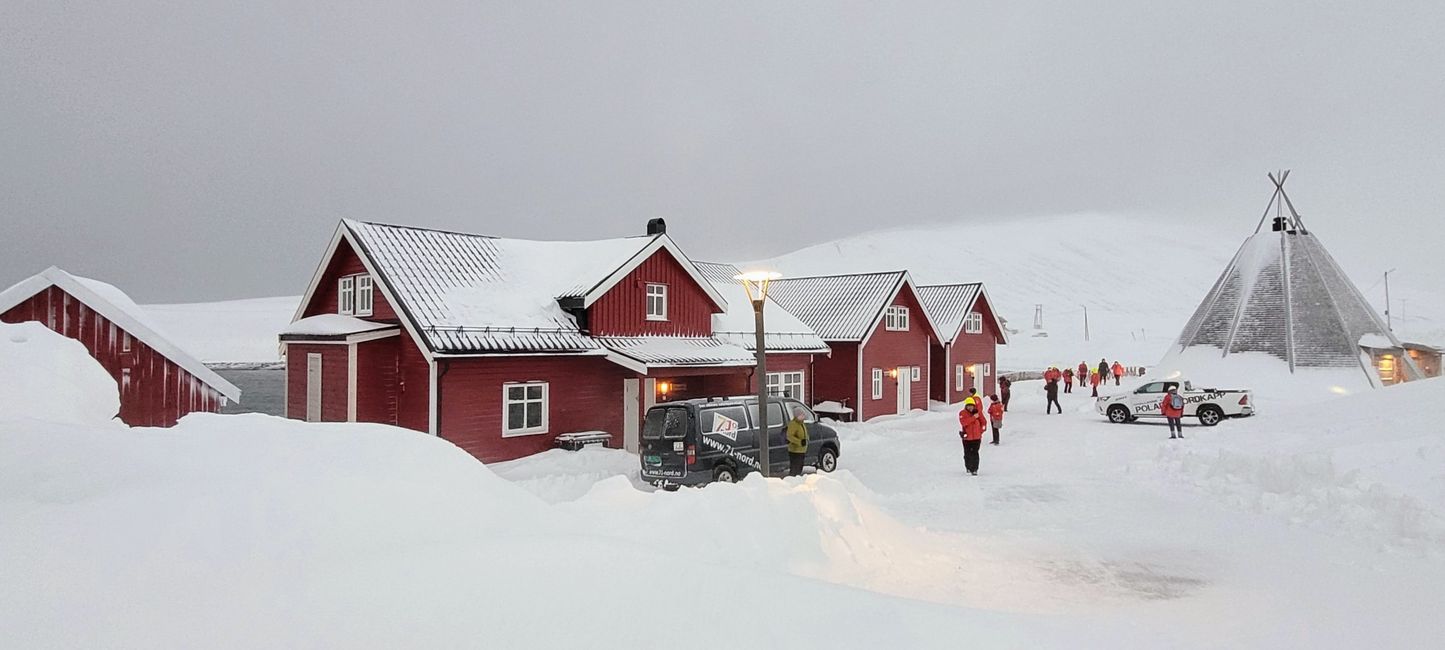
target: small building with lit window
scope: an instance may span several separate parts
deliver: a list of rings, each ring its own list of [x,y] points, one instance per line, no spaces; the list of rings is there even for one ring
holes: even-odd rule
[[[172,427],[181,417],[194,412],[216,412],[229,401],[240,401],[240,390],[167,338],[142,309],[121,290],[104,282],[75,276],[53,266],[0,292],[0,320],[9,324],[35,320],[62,335],[79,341],[116,382],[120,399],[119,419],[131,426]]]
[[[917,288],[906,271],[781,278],[772,282],[768,296],[814,331],[830,348],[828,356],[816,356],[812,364],[813,403],[827,401],[840,403],[862,419],[927,409],[932,368],[930,357],[932,344],[939,339],[938,330],[920,300]]]
[[[997,345],[1007,344],[1006,332],[982,283],[919,285],[918,291],[922,303],[940,329],[941,338],[933,342],[930,360],[932,365],[930,395],[933,400],[952,404],[961,402],[968,397],[968,390],[976,388],[983,395],[993,395],[997,389],[995,369]]]
[[[550,448],[559,435],[603,431],[611,436],[611,445],[635,450],[645,409],[661,400],[745,392],[755,367],[754,355],[741,341],[714,333],[714,320],[729,314],[730,302],[668,236],[661,219],[649,223],[647,235],[594,241],[533,241],[347,220],[340,222],[310,282],[291,325],[280,336],[287,362],[287,416],[295,419],[386,423],[438,435],[487,462],[513,459]]]

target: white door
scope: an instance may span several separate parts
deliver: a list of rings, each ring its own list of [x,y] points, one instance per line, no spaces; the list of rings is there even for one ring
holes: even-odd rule
[[[623,394],[623,407],[624,421],[623,425],[624,447],[627,451],[638,452],[640,437],[640,380],[635,378],[624,379]]]
[[[322,370],[322,355],[318,353],[308,353],[307,358],[306,413],[306,422],[317,422],[321,420]]]
[[[897,369],[897,414],[906,414],[910,412],[911,408],[911,386],[912,384],[910,367],[901,367]]]

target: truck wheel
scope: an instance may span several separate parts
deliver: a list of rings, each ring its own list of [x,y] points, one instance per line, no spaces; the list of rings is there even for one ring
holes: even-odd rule
[[[736,483],[736,476],[733,469],[729,466],[725,465],[720,465],[714,469],[714,482],[727,483]]]
[[[837,455],[834,449],[830,447],[824,447],[820,452],[817,466],[818,470],[826,473],[835,471],[837,465]]]
[[[1117,404],[1110,406],[1107,410],[1107,414],[1110,421],[1117,424],[1127,423],[1130,418],[1128,408],[1122,405]]]
[[[1199,408],[1197,413],[1200,423],[1206,426],[1215,426],[1222,420],[1224,416],[1222,411],[1216,406],[1210,405],[1206,405]]]

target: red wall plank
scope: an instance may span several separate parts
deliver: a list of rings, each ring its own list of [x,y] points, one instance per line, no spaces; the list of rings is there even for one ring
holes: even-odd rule
[[[858,406],[858,347],[857,343],[834,342],[829,344],[832,351],[830,355],[819,355],[814,358],[813,379],[813,404],[824,401],[836,401],[856,410]],[[866,391],[868,378],[866,372],[862,379]],[[864,399],[868,400],[868,395],[864,394]]]
[[[910,387],[910,407],[914,409],[927,409],[930,381],[929,346],[931,338],[922,308],[910,287],[904,286],[891,304],[909,308],[909,329],[905,331],[887,331],[885,320],[880,320],[864,347],[862,380],[865,390],[862,419],[897,413],[897,382],[912,380],[901,375],[896,379],[888,375],[890,370],[903,366],[920,367],[920,380]],[[884,369],[884,389],[881,399],[871,399],[871,368]]]
[[[978,387],[981,394],[988,395],[996,391],[997,364],[996,359],[996,342],[1000,335],[995,325],[991,307],[981,295],[975,303],[973,310],[981,312],[984,318],[984,328],[982,333],[968,334],[961,330],[953,345],[950,362],[955,366],[960,364],[965,366],[965,385],[956,387],[949,398],[951,403],[961,402],[967,395],[967,388]],[[981,384],[967,372],[967,366],[979,363],[988,363],[993,371],[990,375],[981,378]],[[955,368],[949,368],[950,373],[956,372]]]
[[[306,416],[308,354],[315,353],[322,354],[321,422],[345,422],[348,418],[348,351],[346,345],[288,343],[286,347],[287,387],[287,416],[292,419],[304,420]]]
[[[399,358],[398,354],[399,343],[402,337],[395,336],[357,344],[357,421],[393,424],[397,423],[397,382]]]

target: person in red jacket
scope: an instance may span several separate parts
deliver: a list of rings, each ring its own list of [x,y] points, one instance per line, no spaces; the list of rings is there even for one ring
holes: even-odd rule
[[[1182,418],[1184,410],[1184,402],[1182,397],[1178,392],[1178,386],[1171,384],[1161,401],[1161,411],[1166,419],[1171,433],[1170,439],[1183,438],[1182,423]]]
[[[1116,382],[1116,386],[1120,385],[1120,381],[1126,369],[1117,361],[1115,361],[1112,367],[1112,373]]]
[[[1003,422],[1005,410],[997,395],[991,395],[988,410],[988,414],[992,431],[992,445],[1000,445],[1000,432],[1003,426]]]
[[[1087,363],[1081,361],[1077,368],[1076,376],[1081,387],[1086,383],[1089,375],[1089,367]]]
[[[1074,372],[1072,368],[1064,368],[1062,375],[1064,386],[1064,393],[1071,393],[1074,382]]]
[[[977,475],[979,463],[979,452],[982,442],[982,438],[987,422],[982,413],[978,411],[972,403],[968,403],[959,414],[960,432],[964,449],[965,467],[970,475]]]
[[[1089,373],[1089,381],[1092,388],[1092,396],[1096,398],[1099,396],[1098,387],[1101,381],[1101,377],[1096,368]]]

